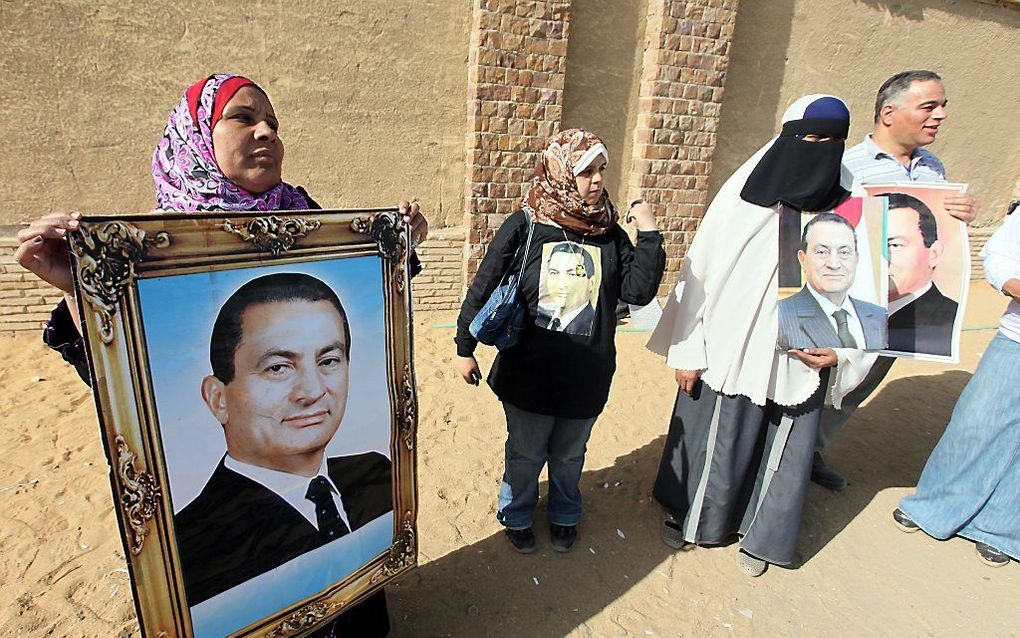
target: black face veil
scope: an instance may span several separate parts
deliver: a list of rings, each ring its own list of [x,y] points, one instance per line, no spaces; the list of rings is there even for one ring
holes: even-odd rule
[[[840,185],[841,162],[849,127],[848,113],[846,119],[830,117],[807,117],[786,122],[780,134],[772,146],[762,157],[748,178],[740,194],[743,200],[765,207],[781,202],[801,211],[820,211],[831,210],[849,196],[849,192]],[[837,138],[829,141],[809,142],[801,137],[807,134]]]

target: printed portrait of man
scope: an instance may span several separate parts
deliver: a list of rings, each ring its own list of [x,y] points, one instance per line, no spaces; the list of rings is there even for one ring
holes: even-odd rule
[[[201,397],[222,428],[227,451],[197,497],[174,516],[175,528],[189,607],[195,605],[308,552],[340,538],[392,510],[391,461],[377,452],[327,458],[324,450],[341,427],[348,401],[349,361],[352,340],[346,312],[336,293],[323,282],[306,274],[282,273],[259,277],[244,284],[221,307],[213,328],[210,346],[211,373],[201,381]]]
[[[591,296],[597,293],[596,263],[590,252],[578,243],[566,241],[554,244],[543,264],[541,278],[546,292],[539,301],[535,325],[549,330],[584,336],[591,335],[595,314]]]
[[[822,213],[815,216],[804,225],[798,256],[806,283],[799,292],[779,302],[779,323],[778,346],[783,349],[828,348],[845,348],[875,350],[885,348],[887,312],[879,305],[850,297],[848,292],[854,281],[859,261],[857,238],[852,225],[844,217],[831,213]]]
[[[922,201],[908,194],[890,193],[888,199],[889,338],[888,350],[947,356],[951,355],[954,326],[959,304],[943,294],[932,280],[935,270],[944,256],[945,246],[939,239],[937,221],[930,208]]]

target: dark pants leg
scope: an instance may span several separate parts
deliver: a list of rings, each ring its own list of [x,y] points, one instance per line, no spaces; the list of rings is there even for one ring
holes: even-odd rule
[[[505,448],[505,469],[498,498],[497,520],[509,529],[523,529],[532,525],[538,498],[538,478],[547,461],[549,465],[549,518],[552,523],[569,526],[578,524],[581,516],[581,496],[578,486],[583,468],[585,450],[596,418],[576,419],[531,413],[503,401],[507,424],[508,436]]]
[[[818,426],[829,372],[823,371],[819,389],[807,402],[792,408],[769,404],[764,449],[754,491],[741,526],[741,547],[750,554],[774,564],[785,565],[791,563],[794,557],[810,476]]]
[[[352,607],[337,619],[323,627],[308,635],[308,638],[384,638],[390,634],[390,626],[385,595],[385,591],[380,591]]]
[[[816,450],[821,451],[831,443],[851,418],[861,403],[867,399],[877,388],[887,375],[896,357],[890,357],[880,356],[860,385],[843,398],[841,410],[837,410],[830,406],[825,406],[822,412],[816,444]]]
[[[764,422],[764,408],[754,405],[748,398],[720,395],[703,383],[698,382],[693,397],[679,391],[652,495],[676,518],[683,521],[683,534],[688,543],[713,544],[723,542],[737,530],[746,504],[761,453],[761,433]]]

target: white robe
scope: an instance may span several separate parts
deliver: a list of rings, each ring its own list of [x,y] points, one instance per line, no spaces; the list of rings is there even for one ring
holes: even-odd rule
[[[727,180],[707,210],[685,259],[681,279],[667,301],[662,316],[646,347],[665,357],[667,365],[673,369],[702,371],[701,379],[718,393],[747,396],[754,404],[764,405],[767,399],[784,406],[800,405],[814,393],[820,382],[819,373],[785,351],[777,350],[778,316],[778,206],[763,207],[741,200],[740,192],[754,167],[775,141],[774,137]],[[838,366],[831,376],[831,403],[838,409],[844,396],[862,381],[878,354],[837,348]],[[852,192],[852,174],[843,166],[841,181]]]

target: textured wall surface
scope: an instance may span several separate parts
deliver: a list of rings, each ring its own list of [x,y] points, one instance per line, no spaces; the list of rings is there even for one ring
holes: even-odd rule
[[[848,101],[853,118],[849,143],[857,144],[871,128],[875,93],[882,82],[897,71],[915,68],[931,68],[944,76],[949,102],[949,115],[931,149],[945,161],[951,180],[967,182],[982,205],[976,227],[997,224],[1020,176],[1020,119],[1015,116],[1020,97],[1020,8],[963,0],[776,0],[741,3],[736,23],[726,95],[723,102],[711,189],[713,195],[731,173],[772,135],[786,106],[801,95],[818,92],[834,93]]]
[[[55,292],[20,269],[11,258],[16,225],[53,210],[72,209],[93,212],[138,212],[155,206],[150,159],[169,113],[190,83],[211,73],[229,71],[247,75],[268,91],[281,122],[281,137],[287,146],[284,179],[304,186],[325,207],[385,206],[417,196],[432,225],[434,240],[421,250],[426,271],[413,288],[417,306],[425,308],[454,307],[461,291],[462,232],[443,228],[462,223],[463,207],[465,97],[471,0],[312,1],[293,4],[281,1],[208,3],[189,1],[155,5],[135,0],[100,2],[42,0],[38,2],[0,2],[0,115],[4,137],[0,168],[0,329],[35,329]]]
[[[571,28],[567,51],[562,128],[586,128],[598,134],[606,144],[610,154],[610,161],[606,170],[606,187],[614,203],[620,208],[625,208],[631,157],[633,150],[633,131],[638,117],[638,99],[645,46],[648,0],[635,0],[624,2],[617,0],[582,0],[571,4]]]
[[[463,137],[470,0],[313,1],[294,3],[281,1],[208,3],[193,1],[154,4],[133,0],[0,2],[0,112],[5,138],[0,163],[0,225],[16,224],[50,210],[145,211],[155,204],[149,162],[169,112],[189,84],[206,75],[227,70],[247,75],[267,89],[281,122],[281,134],[286,144],[285,180],[304,185],[325,206],[373,206],[394,204],[400,197],[418,197],[436,227],[460,223],[463,210]]]
[[[432,239],[420,249],[426,269],[414,286],[418,308],[455,308],[495,229],[518,205],[545,138],[563,127],[590,127],[607,141],[611,155],[607,187],[620,208],[637,195],[656,203],[668,250],[669,288],[707,202],[733,170],[770,137],[786,104],[807,92],[833,92],[849,101],[854,117],[850,141],[857,142],[870,128],[874,92],[885,77],[905,68],[932,67],[946,78],[951,114],[932,149],[945,160],[953,180],[969,182],[982,207],[973,237],[986,237],[1010,199],[1020,197],[1020,121],[1012,113],[1020,98],[1020,9],[1016,2],[961,0],[744,0],[693,0],[393,0],[371,3],[340,2],[174,3],[155,10],[147,2],[0,1],[0,111],[6,140],[0,155],[0,257],[0,327],[34,327],[54,295],[10,262],[15,225],[51,210],[145,211],[154,204],[148,164],[168,113],[188,84],[207,73],[233,69],[266,87],[279,114],[287,147],[286,180],[303,185],[326,207],[388,205],[400,197],[418,197],[433,226]]]
[[[666,241],[668,260],[663,292],[671,285],[707,199],[709,173],[737,0],[651,0],[631,4],[602,2],[512,2],[508,0],[479,0],[473,29],[469,78],[469,138],[466,265],[468,279],[474,273],[492,234],[508,213],[517,209],[535,159],[550,132],[573,126],[587,127],[606,137],[612,156],[608,187],[619,207],[625,210],[627,198],[643,197],[654,204]]]
[[[666,272],[659,294],[666,295],[678,279],[683,258],[708,203],[709,177],[713,170],[713,156],[737,8],[737,0],[649,0],[641,83],[628,194],[644,198],[656,206],[667,255]]]
[[[465,224],[468,234],[465,249],[466,273],[468,280],[474,275],[493,234],[507,216],[518,209],[538,156],[550,136],[558,131],[562,116],[564,79],[569,23],[569,2],[561,0],[475,0],[471,38],[468,80],[468,119]]]

